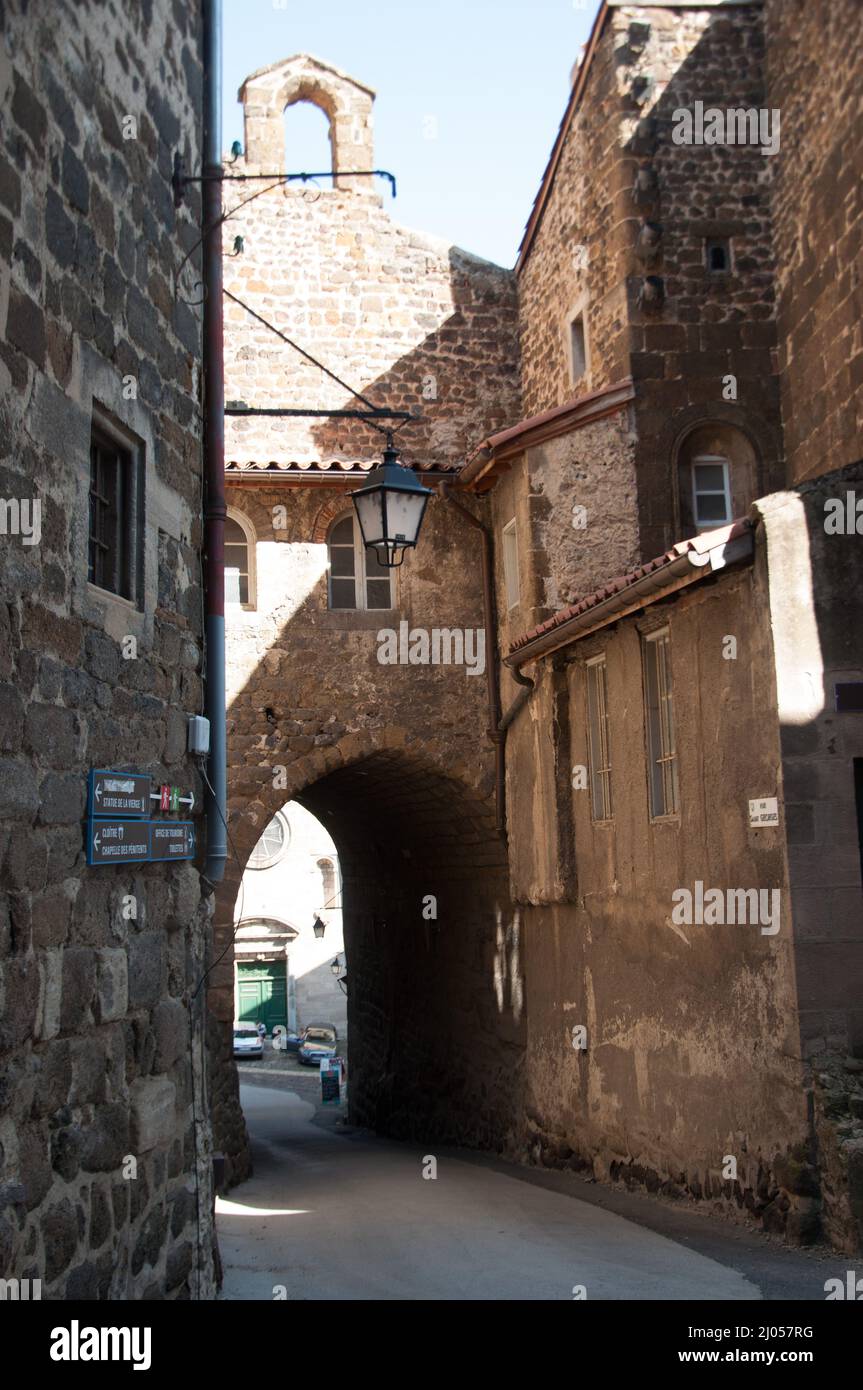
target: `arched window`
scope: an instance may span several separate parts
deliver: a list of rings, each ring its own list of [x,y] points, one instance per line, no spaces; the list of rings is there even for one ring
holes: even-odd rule
[[[330,609],[376,610],[389,609],[392,604],[390,571],[379,563],[377,552],[366,550],[363,544],[358,521],[353,511],[334,522],[328,534],[328,601]]]
[[[316,862],[321,875],[322,887],[322,906],[332,906],[334,900],[338,895],[336,875],[334,865],[330,859],[321,859]]]
[[[252,851],[247,862],[247,869],[262,870],[272,867],[282,859],[287,851],[290,841],[290,828],[287,818],[279,811],[267,825]]]
[[[746,514],[757,495],[758,477],[757,457],[753,445],[745,434],[735,426],[718,422],[701,424],[692,430],[681,443],[677,456],[678,500],[682,537],[720,527]]]
[[[242,513],[229,508],[225,523],[224,539],[225,599],[226,604],[235,604],[252,610],[256,605],[256,573],[255,558],[256,538],[251,522]]]

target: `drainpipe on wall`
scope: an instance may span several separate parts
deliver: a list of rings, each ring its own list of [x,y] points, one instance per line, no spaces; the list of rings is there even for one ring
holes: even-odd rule
[[[211,883],[222,882],[227,855],[226,782],[225,620],[224,611],[224,527],[226,516],[224,473],[224,388],[221,224],[222,0],[203,0],[204,42],[204,145],[202,202],[204,311],[204,339],[203,343],[205,508],[204,513],[206,633],[206,680],[205,707],[210,726],[209,784],[207,799],[207,841],[204,874]]]

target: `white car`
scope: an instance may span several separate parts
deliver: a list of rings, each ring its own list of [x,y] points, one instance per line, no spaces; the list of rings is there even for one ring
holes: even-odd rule
[[[235,1025],[233,1032],[233,1057],[263,1057],[263,1042],[255,1027],[240,1025]]]

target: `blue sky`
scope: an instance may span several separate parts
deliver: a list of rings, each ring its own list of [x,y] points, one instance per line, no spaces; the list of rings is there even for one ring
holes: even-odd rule
[[[392,216],[403,225],[447,238],[477,255],[511,266],[568,97],[570,70],[589,31],[599,0],[459,0],[402,0],[250,0],[224,0],[224,148],[243,136],[241,108],[235,97],[243,79],[252,71],[299,52],[307,52],[344,70],[376,91],[375,114],[376,167],[392,170],[398,181],[398,198],[389,205]],[[286,116],[294,156],[290,169],[328,168],[325,119],[314,108],[295,105]]]

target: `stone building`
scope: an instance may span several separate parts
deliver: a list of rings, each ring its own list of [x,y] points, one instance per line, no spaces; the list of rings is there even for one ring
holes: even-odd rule
[[[137,769],[203,799],[198,768],[187,752],[186,715],[201,711],[202,631],[201,567],[200,328],[194,285],[199,256],[180,274],[181,261],[198,237],[200,214],[194,194],[175,212],[170,189],[174,152],[196,169],[201,159],[201,29],[199,5],[30,5],[5,0],[0,11],[0,483],[3,518],[0,627],[0,1276],[40,1281],[43,1299],[206,1298],[213,1293],[211,1145],[203,1089],[202,993],[194,995],[204,971],[209,911],[192,863],[86,867],[84,823],[89,769]]]
[[[244,863],[271,817],[291,798],[312,811],[332,835],[339,851],[350,984],[349,1025],[366,1043],[350,1060],[354,1116],[402,1132],[475,1132],[485,1142],[503,1143],[515,1127],[518,1062],[523,1044],[518,1008],[500,1008],[499,993],[509,991],[511,917],[504,854],[490,798],[495,776],[495,752],[488,738],[486,664],[382,665],[378,632],[402,623],[475,635],[482,628],[482,535],[453,505],[434,498],[427,509],[423,549],[398,571],[370,573],[355,537],[349,495],[380,457],[381,435],[360,420],[272,420],[227,416],[226,474],[236,573],[228,624],[229,811],[239,862],[228,862],[214,923],[216,955],[229,944]],[[373,181],[341,177],[331,189],[285,183],[246,203],[224,225],[225,289],[384,409],[422,412],[396,435],[405,457],[433,487],[451,481],[472,442],[518,415],[517,311],[513,273],[397,225]],[[246,158],[231,167],[256,174],[295,168],[284,146],[282,109],[299,99],[319,103],[331,120],[334,170],[374,168],[371,91],[322,62],[299,55],[249,77],[243,86]],[[324,410],[356,407],[356,400],[229,298],[226,304],[226,401]],[[216,1139],[238,1178],[247,1168],[230,1042],[235,980],[229,951],[210,977]],[[339,546],[341,580],[335,601],[328,574],[332,545]],[[436,921],[422,916],[426,896],[437,896]]]
[[[226,225],[226,288],[379,406],[423,411],[399,433],[405,457],[436,488],[417,550],[389,582],[366,566],[346,497],[378,456],[367,425],[232,418],[226,458],[240,577],[231,628],[232,828],[241,859],[217,904],[216,936],[227,941],[242,860],[286,795],[323,817],[342,856],[354,1118],[393,1133],[457,1140],[746,1213],[792,1239],[859,1249],[863,1140],[861,969],[861,653],[854,621],[861,588],[856,499],[860,492],[860,94],[847,37],[860,13],[853,0],[823,8],[778,0],[635,6],[609,0],[600,6],[512,273],[399,230],[367,183],[345,179],[352,158],[372,168],[370,92],[307,56],[277,64],[244,83],[247,157],[253,168],[285,169],[281,111],[298,99],[318,103],[331,119],[336,187],[311,193],[288,184],[245,206]],[[342,409],[352,398],[232,301],[227,350],[227,395],[247,405]],[[432,664],[416,632],[483,630],[485,666]],[[239,1177],[246,1161],[230,1071],[225,1069],[217,1125]],[[226,1038],[232,978],[227,960],[210,999]],[[405,622],[404,663],[381,662],[381,632]]]
[[[850,620],[861,593],[857,536],[829,532],[825,511],[860,485],[854,422],[860,414],[858,307],[853,259],[859,233],[860,107],[838,13],[825,27],[810,9],[806,35],[793,6],[607,6],[600,10],[517,260],[526,418],[481,444],[460,474],[460,485],[490,496],[496,535],[515,530],[516,546],[501,545],[498,588],[506,669],[536,681],[526,710],[510,730],[507,753],[511,889],[524,914],[529,1144],[542,1161],[589,1167],[596,1175],[743,1208],[799,1241],[826,1235],[848,1250],[860,1245],[861,1111],[860,715],[854,712],[863,659]],[[676,143],[674,133],[697,105],[754,110],[771,118],[751,143]],[[821,83],[797,70],[809,39],[835,82],[829,138],[814,117]],[[713,919],[674,912],[700,887],[724,895],[725,911]],[[777,921],[740,916],[738,893],[756,888],[777,905]],[[824,159],[838,193],[830,216],[815,211],[824,187],[810,172]],[[809,379],[826,387],[817,410],[805,404]],[[815,226],[822,240],[809,265],[802,250]],[[599,148],[608,151],[603,179],[592,176]],[[529,835],[513,808],[531,805]],[[820,339],[812,330],[823,314],[833,327]]]
[[[296,1032],[314,1022],[334,1023],[341,1041],[347,1034],[346,993],[340,982],[345,972],[341,898],[342,890],[337,849],[325,827],[300,805],[290,802],[273,816],[247,862],[235,910],[235,1020],[252,1023],[264,1022],[270,1036],[278,1025]],[[316,935],[316,924],[322,924],[323,935]]]

